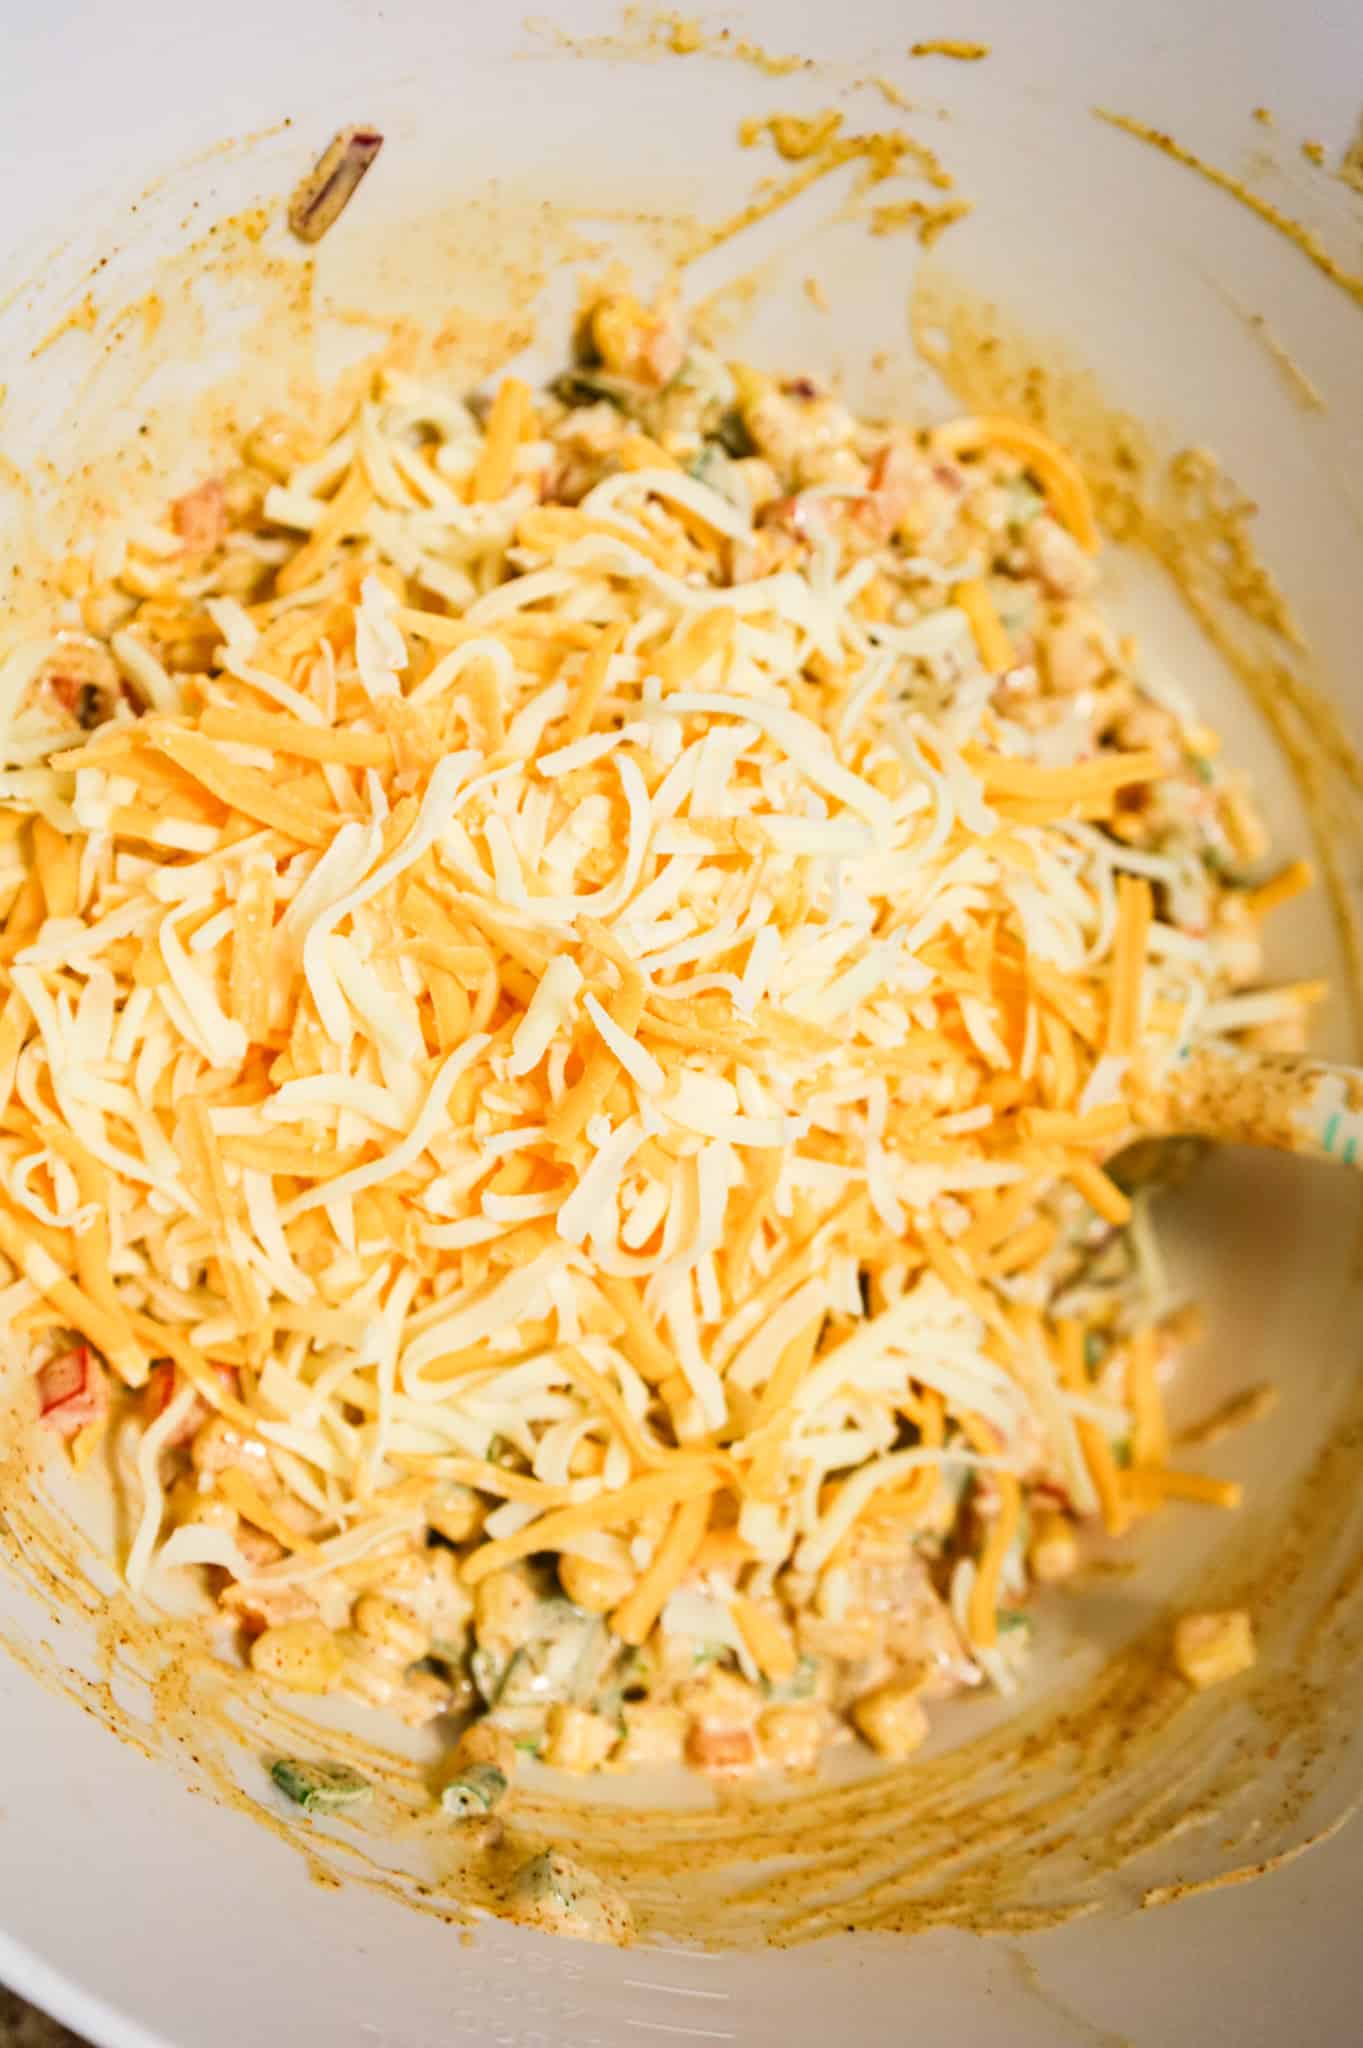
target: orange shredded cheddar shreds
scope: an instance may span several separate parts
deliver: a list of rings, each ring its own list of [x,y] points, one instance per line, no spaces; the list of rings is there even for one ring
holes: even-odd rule
[[[1072,1031],[1089,1046],[1097,1046],[1101,1035],[1097,1003],[1089,991],[1074,984],[1046,963],[1035,960],[1029,963],[1029,977],[1040,997],[1054,1009]]]
[[[257,771],[234,763],[212,741],[183,728],[159,723],[143,730],[147,740],[228,807],[306,846],[323,847],[328,843],[332,833],[325,820],[295,798],[277,789]]]
[[[505,724],[495,670],[487,659],[471,661],[460,678],[461,686],[471,700],[479,719],[485,748],[491,754],[497,753],[506,742]]]
[[[791,1399],[812,1362],[825,1319],[821,1313],[783,1350],[773,1373],[759,1400],[753,1426],[754,1432],[765,1429],[787,1410]]]
[[[604,691],[610,662],[619,649],[626,629],[622,621],[606,629],[597,643],[586,655],[576,686],[572,704],[565,722],[565,744],[581,739],[591,730],[599,702]]]
[[[958,456],[973,453],[992,446],[1021,457],[1033,471],[1063,522],[1085,553],[1097,553],[1100,541],[1089,492],[1081,471],[1071,457],[1041,430],[1030,423],[1004,415],[981,415],[963,418],[934,430],[933,445],[945,453]]]
[[[253,1042],[261,1041],[268,1035],[270,1010],[275,868],[268,856],[251,860],[244,870],[235,905],[230,972],[230,1006],[233,1017],[240,1022]]]
[[[794,1673],[799,1662],[796,1646],[788,1627],[771,1612],[746,1596],[736,1595],[731,1604],[733,1615],[746,1647],[765,1678],[776,1684],[785,1683]]]
[[[1123,1475],[1116,1463],[1107,1437],[1097,1423],[1082,1416],[1076,1419],[1075,1427],[1084,1459],[1096,1492],[1106,1530],[1111,1535],[1123,1535],[1130,1523],[1130,1512],[1121,1483]],[[1056,1323],[1054,1353],[1060,1382],[1069,1392],[1082,1393],[1089,1389],[1084,1363],[1084,1330],[1075,1318],[1064,1318]]]
[[[533,412],[532,394],[529,387],[518,377],[505,377],[499,386],[487,419],[483,444],[470,484],[469,499],[474,502],[498,499],[506,494],[513,480],[516,455],[523,429]]]
[[[1184,1472],[1162,1467],[1134,1467],[1124,1475],[1127,1493],[1135,1505],[1147,1507],[1156,1506],[1168,1499],[1182,1500],[1232,1510],[1241,1504],[1243,1493],[1241,1484],[1204,1475]]]
[[[1048,1064],[1047,1090],[1052,1105],[1058,1109],[1068,1109],[1074,1104],[1079,1092],[1079,1072],[1073,1036],[1065,1022],[1052,1009],[1039,1008],[1039,1024]]]
[[[914,1473],[903,1490],[882,1496],[880,1511],[892,1514],[897,1521],[912,1523],[920,1521],[933,1505],[941,1484],[941,1470],[936,1464],[929,1464]],[[916,1401],[906,1400],[903,1410],[918,1427],[920,1446],[929,1450],[940,1450],[945,1440],[946,1403],[942,1395],[929,1391]]]
[[[80,839],[62,834],[44,816],[37,816],[33,823],[34,872],[42,889],[47,915],[53,917],[73,917],[77,912],[81,845]]]
[[[71,1462],[74,1469],[80,1471],[84,1469],[107,1434],[110,1418],[106,1415],[99,1418],[80,1431],[71,1442],[70,1449]]]
[[[616,458],[623,469],[634,471],[656,468],[678,470],[683,466],[660,443],[639,432],[629,432],[623,438],[616,452]]]
[[[961,582],[952,588],[952,601],[967,615],[982,664],[991,674],[1002,675],[1015,664],[1016,656],[985,581],[977,578]]]
[[[1148,1323],[1135,1333],[1128,1350],[1126,1373],[1127,1402],[1134,1418],[1132,1445],[1134,1463],[1138,1466],[1162,1466],[1168,1459],[1169,1438],[1158,1381],[1156,1331]]]
[[[686,1454],[672,1449],[652,1440],[628,1411],[621,1396],[588,1362],[576,1346],[566,1346],[563,1353],[568,1372],[575,1382],[586,1391],[613,1425],[637,1464],[656,1469]]]
[[[947,1288],[970,1306],[987,1326],[996,1321],[997,1313],[987,1296],[981,1283],[970,1275],[957,1255],[936,1232],[920,1228],[919,1237],[929,1263]]]
[[[750,1563],[753,1557],[751,1549],[741,1536],[735,1524],[725,1527],[712,1527],[708,1529],[694,1557],[692,1570],[701,1575],[710,1571],[732,1569]]]
[[[324,514],[304,544],[276,573],[275,588],[282,595],[290,595],[304,588],[315,578],[338,543],[356,531],[372,504],[373,494],[362,467],[357,463],[352,467],[326,507]]]
[[[732,616],[719,611],[711,611],[691,620],[667,650],[663,664],[669,686],[677,690],[690,682],[698,670],[716,654],[726,653],[732,645],[734,628]]]
[[[140,1368],[132,1362],[141,1355],[110,1267],[110,1187],[107,1169],[64,1126],[43,1126],[38,1134],[44,1144],[65,1159],[75,1175],[81,1204],[90,1212],[84,1226],[75,1233],[76,1274],[83,1291],[121,1333],[118,1356],[110,1361],[130,1385],[140,1385],[146,1374],[145,1361]]]
[[[982,1205],[975,1221],[958,1241],[962,1250],[972,1259],[982,1259],[1007,1238],[1035,1202],[1035,1192],[1025,1180],[1012,1187],[990,1195],[986,1203]]]
[[[649,1320],[634,1282],[601,1273],[596,1283],[624,1325],[624,1350],[641,1376],[657,1387],[677,1368],[677,1362]]]
[[[31,1218],[0,1208],[0,1251],[62,1315],[65,1320],[95,1346],[130,1386],[140,1385],[146,1378],[149,1361],[133,1336],[130,1340],[125,1319],[117,1319],[96,1303],[62,1271],[37,1240],[37,1232]]]
[[[1243,900],[1246,908],[1255,916],[1263,916],[1285,905],[1315,886],[1315,869],[1309,861],[1300,858],[1291,862],[1266,882],[1245,892]]]
[[[1017,1120],[1023,1136],[1037,1141],[1069,1145],[1099,1144],[1115,1138],[1131,1126],[1131,1113],[1122,1103],[1112,1103],[1081,1113],[1036,1109],[1023,1111]]]
[[[10,905],[5,922],[6,953],[9,958],[36,933],[43,919],[45,902],[41,880],[35,869],[29,872]]]
[[[968,1602],[968,1619],[972,1640],[986,1649],[996,1647],[998,1639],[997,1606],[1002,1569],[1020,1526],[1022,1500],[1019,1482],[1011,1473],[996,1473],[991,1475],[998,1492],[998,1510],[989,1524],[984,1545],[977,1564]]]
[[[562,1100],[549,1120],[548,1135],[553,1142],[560,1145],[570,1142],[601,1109],[621,1070],[618,1060],[608,1048],[601,1046],[590,1051],[582,1077]],[[639,1027],[644,1005],[644,983],[636,969],[607,1011],[612,1021],[626,1037],[633,1038]]]
[[[223,1272],[230,1308],[244,1330],[263,1321],[264,1306],[255,1277],[241,1264],[232,1247],[237,1220],[235,1199],[228,1184],[207,1105],[200,1098],[184,1107],[183,1128],[195,1151],[197,1191],[207,1202],[218,1226],[217,1256]]]
[[[19,1055],[24,1045],[28,1028],[28,1015],[26,1006],[17,991],[11,990],[0,1009],[0,1104],[8,1104],[12,1093]]]
[[[316,1554],[316,1544],[297,1530],[263,1497],[245,1472],[238,1467],[229,1466],[216,1479],[216,1489],[241,1515],[245,1520],[272,1537],[288,1551],[293,1553]]]
[[[197,722],[199,731],[204,737],[275,750],[303,758],[349,766],[383,768],[392,764],[392,744],[385,736],[309,723],[284,714],[276,715],[210,706],[204,710]]]
[[[458,1482],[506,1500],[527,1502],[547,1510],[566,1503],[566,1491],[505,1467],[463,1455],[454,1455],[440,1460],[441,1473]]]
[[[711,1511],[712,1493],[707,1491],[698,1496],[682,1500],[676,1508],[667,1531],[657,1549],[654,1558],[626,1600],[611,1615],[612,1630],[624,1643],[640,1646],[650,1634],[667,1600],[681,1583],[692,1564],[703,1540]]]
[[[466,1584],[474,1585],[491,1573],[536,1551],[558,1549],[565,1539],[592,1529],[608,1530],[626,1527],[656,1507],[668,1507],[704,1496],[707,1501],[717,1485],[714,1473],[698,1461],[635,1480],[612,1492],[602,1494],[585,1503],[552,1511],[513,1535],[484,1545],[464,1559],[461,1574]]]
[[[1014,1236],[1005,1240],[988,1259],[988,1269],[994,1276],[1007,1277],[1031,1269],[1050,1251],[1058,1235],[1057,1226],[1047,1218],[1038,1218],[1035,1222]]]
[[[1093,1160],[1079,1153],[1071,1152],[1065,1156],[1064,1169],[1065,1175],[1096,1211],[1107,1221],[1119,1226],[1129,1222],[1132,1213],[1130,1200],[1112,1178]]]
[[[1159,754],[1152,749],[1106,754],[1059,768],[989,752],[981,748],[969,748],[965,756],[990,795],[1050,802],[1104,798],[1112,791],[1156,778],[1163,768]]]
[[[468,1037],[471,1027],[471,1008],[466,991],[457,977],[444,967],[432,964],[428,977],[428,985],[434,1010],[437,1041],[441,1052],[451,1052]]]

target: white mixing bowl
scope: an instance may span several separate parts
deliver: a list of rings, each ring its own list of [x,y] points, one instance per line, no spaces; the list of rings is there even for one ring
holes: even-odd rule
[[[453,339],[474,376],[528,339],[538,284],[557,281],[540,360],[551,363],[572,293],[564,233],[658,271],[684,217],[714,224],[736,211],[777,163],[736,147],[745,115],[839,106],[849,131],[905,125],[940,153],[975,209],[930,255],[942,305],[956,286],[998,302],[1006,328],[1057,348],[1164,449],[1206,443],[1260,508],[1255,543],[1286,591],[1312,655],[1278,649],[1292,674],[1316,667],[1348,727],[1363,728],[1357,650],[1363,643],[1363,297],[1357,271],[1363,200],[1331,171],[1357,130],[1363,81],[1363,10],[1339,0],[1311,12],[1276,1],[977,0],[960,25],[941,7],[760,0],[691,38],[580,0],[537,27],[465,0],[234,0],[232,5],[1,0],[0,130],[9,167],[0,206],[0,539],[18,571],[73,518],[195,473],[226,417],[208,398],[234,376],[251,405],[289,398],[315,338],[334,367],[374,338],[336,310],[461,319]],[[1266,1710],[1226,1712],[1249,1773],[1234,1813],[1184,1814],[1138,1866],[1110,1858],[1111,1810],[1094,1797],[1092,1858],[1113,1868],[1093,1916],[1034,1932],[1017,1897],[989,1940],[958,1926],[907,1938],[843,1936],[779,1951],[706,1953],[674,1938],[616,1953],[487,1925],[475,1940],[358,1883],[326,1884],[278,1836],[208,1795],[189,1746],[156,1760],[109,1732],[148,1712],[120,1663],[100,1665],[90,1623],[51,1593],[31,1547],[27,1569],[0,1573],[0,1629],[23,1661],[0,1660],[0,1975],[100,2044],[486,2044],[486,2048],[621,2048],[646,2036],[740,2043],[1162,2043],[1356,2037],[1352,1948],[1363,1833],[1347,1830],[1263,1882],[1137,1911],[1150,1888],[1270,1858],[1337,1818],[1359,1789],[1358,1699],[1327,1653],[1348,1601],[1306,1642],[1277,1611],[1263,1616],[1265,1689],[1313,1679],[1297,1732],[1279,1742]],[[1231,1534],[1184,1513],[1151,1543],[1138,1587],[1089,1600],[1080,1622],[1120,1639],[1155,1610],[1144,1602],[1233,1576],[1238,1545],[1267,1574],[1292,1495],[1357,1376],[1353,1184],[1294,1161],[1221,1159],[1183,1210],[1177,1259],[1213,1308],[1207,1389],[1275,1376],[1289,1393],[1274,1423],[1234,1446],[1252,1503]],[[834,374],[871,405],[939,402],[910,359],[907,308],[921,254],[911,235],[868,239],[864,217],[837,221],[854,166],[691,271],[693,295],[758,269],[724,304],[759,357]],[[1187,672],[1263,788],[1282,845],[1305,851],[1310,823],[1270,736],[1169,595],[1134,558],[1111,568],[1111,602],[1142,613],[1168,668]],[[282,198],[337,126],[361,118],[385,130],[385,153],[311,274],[279,225]],[[1348,977],[1325,902],[1288,919],[1274,967]],[[1091,112],[1100,105],[1154,126],[1269,201],[1275,220]],[[986,62],[908,55],[911,42],[955,30],[993,45]],[[1038,1918],[1072,1901],[1043,1857],[1023,1895]],[[776,72],[734,46],[744,39],[816,63]],[[1360,1544],[1342,1493],[1336,1527],[1341,1580]],[[1063,1659],[1035,1682],[1051,1708],[1076,1681]],[[0,600],[0,634],[34,594],[20,572]],[[1343,999],[1325,1030],[1334,1051],[1357,1050]],[[1187,1727],[1210,1747],[1221,1724],[1214,1701]]]

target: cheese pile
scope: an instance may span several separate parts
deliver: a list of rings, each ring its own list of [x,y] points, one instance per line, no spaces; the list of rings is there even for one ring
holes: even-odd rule
[[[233,1497],[285,1553],[258,1567],[221,1527],[180,1526],[165,1553],[267,1584],[306,1584],[423,1522],[433,1488],[471,1485],[491,1508],[464,1579],[543,1550],[609,1556],[638,1574],[618,1632],[639,1641],[700,1555],[745,1558],[759,1593],[784,1568],[815,1575],[873,1503],[918,1504],[979,1469],[999,1509],[968,1620],[983,1655],[1023,1484],[1043,1481],[1078,1513],[1118,1512],[1109,1443],[1130,1417],[1083,1373],[1079,1327],[1046,1317],[1063,1207],[1123,1224],[1130,1204],[1102,1164],[1132,1127],[1124,1091],[1218,1022],[1210,941],[1157,917],[1155,886],[1176,890],[1179,862],[1103,831],[1119,804],[1170,769],[1159,748],[1100,749],[1077,720],[1039,731],[998,709],[999,676],[1014,660],[986,565],[899,556],[857,527],[858,491],[808,490],[794,564],[754,573],[752,514],[636,432],[579,502],[541,502],[554,451],[530,390],[507,378],[487,415],[391,373],[331,445],[269,489],[262,524],[221,537],[216,560],[274,568],[259,602],[159,525],[133,526],[106,568],[167,613],[164,639],[125,624],[109,641],[130,698],[93,732],[54,732],[32,690],[55,648],[25,643],[2,666],[8,895],[0,1015],[0,1246],[15,1272],[0,1304],[21,1328],[75,1327],[131,1388],[174,1363],[139,1443],[135,1582],[166,1534],[161,1455],[198,1402],[251,1434],[290,1513],[241,1480]],[[963,421],[935,443],[952,454],[985,440],[1026,462],[1085,548],[1097,545],[1078,473],[1029,429]],[[164,654],[176,631],[201,649],[196,662]]]

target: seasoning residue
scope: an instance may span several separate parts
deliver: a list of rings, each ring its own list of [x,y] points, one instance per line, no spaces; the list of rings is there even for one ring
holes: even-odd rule
[[[1141,1905],[1146,1909],[1256,1881],[1289,1865],[1311,1850],[1333,1839],[1356,1815],[1359,1806],[1356,1801],[1328,1825],[1300,1842],[1274,1855],[1251,1864],[1240,1866],[1204,1880],[1153,1887],[1142,1894]]]
[[[1293,394],[1308,410],[1325,411],[1326,402],[1321,392],[1287,348],[1275,334],[1262,314],[1250,313],[1244,316],[1252,330],[1259,336]]]
[[[37,359],[66,334],[70,332],[93,332],[98,320],[98,308],[92,294],[87,293],[77,305],[55,325],[30,351],[30,360]]]
[[[751,117],[740,125],[739,140],[748,149],[767,139],[782,160],[800,165],[786,180],[763,180],[743,208],[716,225],[697,226],[684,240],[677,259],[682,267],[782,208],[829,174],[854,163],[862,167],[847,201],[853,208],[870,191],[900,176],[918,176],[936,190],[952,190],[955,180],[932,149],[902,129],[846,132],[840,110],[829,109],[809,116],[778,113]]]
[[[1272,1413],[1278,1405],[1279,1389],[1271,1382],[1265,1382],[1230,1397],[1209,1414],[1179,1432],[1176,1441],[1182,1447],[1209,1446],[1225,1436]]]
[[[1357,136],[1342,156],[1336,175],[1343,183],[1356,193],[1363,195],[1363,118],[1360,119]]]
[[[1237,200],[1298,247],[1313,265],[1363,307],[1363,275],[1345,269],[1325,246],[1320,237],[1234,177],[1182,146],[1170,135],[1132,117],[1097,106],[1092,110],[1097,118],[1150,145],[1174,161],[1192,169]]]
[[[980,61],[990,54],[991,46],[986,43],[952,39],[932,39],[915,42],[910,48],[910,57],[917,58],[939,56],[957,61],[970,62]]]
[[[901,111],[913,111],[913,102],[894,81],[882,74],[875,74],[865,82],[874,89],[892,106]]]
[[[845,134],[842,114],[834,109],[809,117],[778,115],[751,118],[740,126],[740,142],[751,148],[767,134],[783,159],[814,165],[819,176],[848,162],[863,161],[867,167],[863,182],[868,187],[900,174],[917,174],[936,190],[951,190],[955,180],[934,151],[920,140],[899,129]]]
[[[629,6],[622,11],[620,30],[612,34],[576,38],[553,21],[535,17],[526,24],[533,32],[580,56],[646,57],[707,55],[742,63],[770,77],[782,77],[814,68],[813,60],[803,55],[773,52],[761,44],[727,29],[709,30],[699,17]]]
[[[920,200],[910,200],[877,207],[871,213],[871,233],[883,237],[904,228],[912,228],[922,246],[931,247],[949,226],[973,212],[973,203],[963,199],[935,206]]]

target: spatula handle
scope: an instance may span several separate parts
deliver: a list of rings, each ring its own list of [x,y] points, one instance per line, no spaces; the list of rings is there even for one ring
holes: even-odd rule
[[[1176,1066],[1141,1111],[1141,1121],[1170,1134],[1192,1133],[1225,1142],[1270,1147],[1363,1167],[1363,1069],[1297,1055],[1274,1055],[1222,1045],[1199,1048]]]

